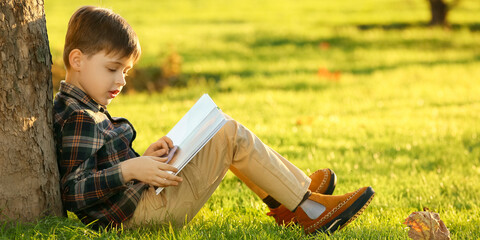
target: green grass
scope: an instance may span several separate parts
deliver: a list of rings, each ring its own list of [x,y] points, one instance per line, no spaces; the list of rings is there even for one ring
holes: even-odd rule
[[[133,148],[142,153],[151,142],[164,135],[204,92],[208,92],[223,110],[257,134],[261,139],[307,173],[311,173],[320,168],[332,168],[339,177],[336,193],[341,194],[365,185],[372,185],[377,194],[372,203],[360,217],[343,230],[331,236],[317,235],[317,239],[407,239],[407,228],[402,223],[411,212],[427,207],[437,212],[450,230],[453,239],[480,239],[480,209],[479,205],[480,179],[480,60],[479,2],[474,0],[467,0],[451,13],[450,20],[454,27],[450,30],[426,28],[422,23],[429,21],[426,1],[380,0],[354,1],[255,1],[150,1],[143,3],[132,1],[103,1],[101,5],[111,7],[131,22],[141,39],[143,55],[138,67],[155,66],[174,48],[183,58],[182,73],[190,79],[186,88],[171,88],[160,94],[138,94],[122,95],[108,107],[112,115],[127,117],[136,127],[139,134]],[[125,230],[94,232],[85,227],[71,214],[68,219],[47,218],[35,223],[0,227],[0,238],[31,238],[220,239],[290,239],[307,238],[299,228],[279,228],[266,214],[266,206],[230,173],[193,221],[183,229],[173,229],[166,226],[153,229]],[[46,1],[47,23],[53,57],[56,62],[60,61],[66,24],[70,15],[80,5],[63,1]],[[341,73],[338,81],[317,73],[319,68]],[[80,4],[101,4],[97,1],[84,1]],[[330,44],[328,48],[320,48],[321,42]]]

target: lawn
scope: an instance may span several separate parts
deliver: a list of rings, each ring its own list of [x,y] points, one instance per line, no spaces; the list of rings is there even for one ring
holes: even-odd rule
[[[262,140],[309,174],[320,168],[332,168],[339,178],[335,194],[342,194],[370,184],[376,190],[376,196],[364,213],[346,228],[332,235],[305,236],[300,228],[284,228],[276,226],[263,203],[230,173],[193,221],[183,229],[160,227],[156,229],[93,231],[85,227],[71,213],[68,219],[51,217],[35,223],[0,228],[0,238],[53,238],[199,239],[407,239],[407,227],[403,223],[408,214],[426,207],[438,213],[451,232],[452,239],[478,239],[480,234],[480,115],[480,3],[476,0],[464,0],[450,15],[451,29],[428,28],[424,23],[428,21],[427,1],[417,0],[315,1],[264,0],[198,1],[83,1],[79,3],[51,0],[45,4],[51,49],[55,64],[60,64],[66,24],[73,11],[81,4],[94,4],[113,8],[130,22],[140,37],[143,54],[137,68],[158,67],[165,57],[173,51],[182,57],[182,74],[186,80],[186,87],[165,89],[162,93],[140,93],[120,95],[109,107],[111,115],[128,117],[139,133],[133,148],[142,153],[151,142],[164,135],[203,93],[209,93],[222,110],[256,133]]]

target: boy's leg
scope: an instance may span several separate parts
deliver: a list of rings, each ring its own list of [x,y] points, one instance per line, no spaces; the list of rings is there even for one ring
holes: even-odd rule
[[[230,171],[236,175],[242,182],[258,196],[263,200],[264,199],[268,196],[269,196],[264,190],[259,187],[249,179],[246,176],[233,166],[230,166]],[[279,160],[287,167],[289,171],[293,173],[297,179],[304,179],[306,175],[305,176],[304,172],[290,162],[279,154],[275,152]],[[316,186],[321,184],[319,184],[317,182]]]
[[[233,173],[250,189],[259,197],[262,199],[265,199],[268,195],[264,190],[259,187],[244,175],[237,169],[235,167],[231,166],[229,170]]]
[[[238,150],[235,154],[230,170],[238,177],[263,200],[265,197],[270,196],[292,209],[296,208],[298,204],[303,198],[310,184],[311,180],[307,175],[279,154],[267,146],[250,131],[239,123],[233,121],[235,131],[228,135],[231,139],[227,141],[235,143]]]
[[[232,166],[253,182],[260,188],[283,204],[291,210],[295,208],[303,198],[310,183],[310,178],[298,169],[292,172],[289,166],[285,165],[280,155],[261,142],[253,133],[230,118],[224,127],[217,133],[179,174],[185,180],[178,186],[165,188],[159,195],[155,195],[153,189],[146,190],[142,197],[132,218],[124,224],[128,226],[141,225],[151,222],[172,222],[179,225],[189,222],[205,203],[217,187],[225,175],[226,171]]]

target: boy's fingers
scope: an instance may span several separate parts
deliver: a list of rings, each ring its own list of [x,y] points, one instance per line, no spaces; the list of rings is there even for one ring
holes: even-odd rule
[[[158,176],[161,178],[166,179],[173,181],[180,182],[184,180],[182,178],[166,172],[162,171]]]
[[[163,147],[163,145],[161,139],[159,140],[155,142],[154,141],[155,149],[159,149]]]
[[[163,136],[165,137],[162,137],[166,143],[167,143],[169,148],[171,148],[175,145],[173,145],[173,141],[167,136]]]
[[[154,156],[150,156],[150,158],[156,161],[163,163],[167,161],[169,159],[166,157],[160,157]]]
[[[173,181],[161,178],[157,178],[150,183],[153,185],[159,187],[163,187],[174,186],[178,185],[178,182]]]
[[[163,162],[159,165],[159,169],[161,169],[163,171],[167,171],[178,172],[178,169],[169,164],[163,163]]]
[[[157,140],[154,144],[155,146],[155,150],[157,150],[166,149],[166,150],[168,154],[168,146],[163,139],[161,139]]]
[[[166,149],[162,149],[155,151],[153,154],[154,156],[161,157],[165,155],[166,155],[167,151]]]
[[[154,146],[154,150],[166,149],[166,150],[168,154],[168,145],[162,137],[161,139],[160,139],[153,143]]]

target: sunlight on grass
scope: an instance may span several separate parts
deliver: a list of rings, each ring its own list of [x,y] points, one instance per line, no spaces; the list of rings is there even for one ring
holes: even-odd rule
[[[138,66],[155,66],[173,47],[183,59],[182,73],[189,78],[185,88],[168,88],[162,93],[141,93],[121,95],[108,107],[111,115],[127,117],[139,131],[133,147],[141,153],[155,140],[166,134],[203,93],[209,93],[222,110],[256,133],[262,140],[309,174],[320,168],[332,168],[339,177],[335,194],[344,194],[365,185],[373,186],[377,197],[360,217],[343,230],[333,235],[305,236],[299,227],[281,228],[266,213],[267,207],[229,172],[218,189],[191,223],[182,229],[174,229],[167,225],[152,229],[93,231],[83,225],[70,212],[69,219],[47,218],[33,224],[2,225],[0,231],[0,238],[54,238],[197,239],[406,239],[408,230],[403,222],[410,213],[426,207],[438,213],[451,231],[452,239],[475,239],[480,237],[479,179],[480,171],[480,51],[478,24],[479,3],[474,0],[463,1],[451,14],[450,21],[458,26],[450,30],[425,28],[421,23],[428,20],[427,1],[364,1],[360,4],[349,1],[320,2],[314,1],[227,1],[150,1],[140,4],[134,1],[101,1],[101,5],[111,7],[130,21],[140,37],[144,55]],[[53,58],[60,59],[67,21],[72,12],[81,4],[100,4],[99,0],[78,2],[46,1],[47,23]]]

